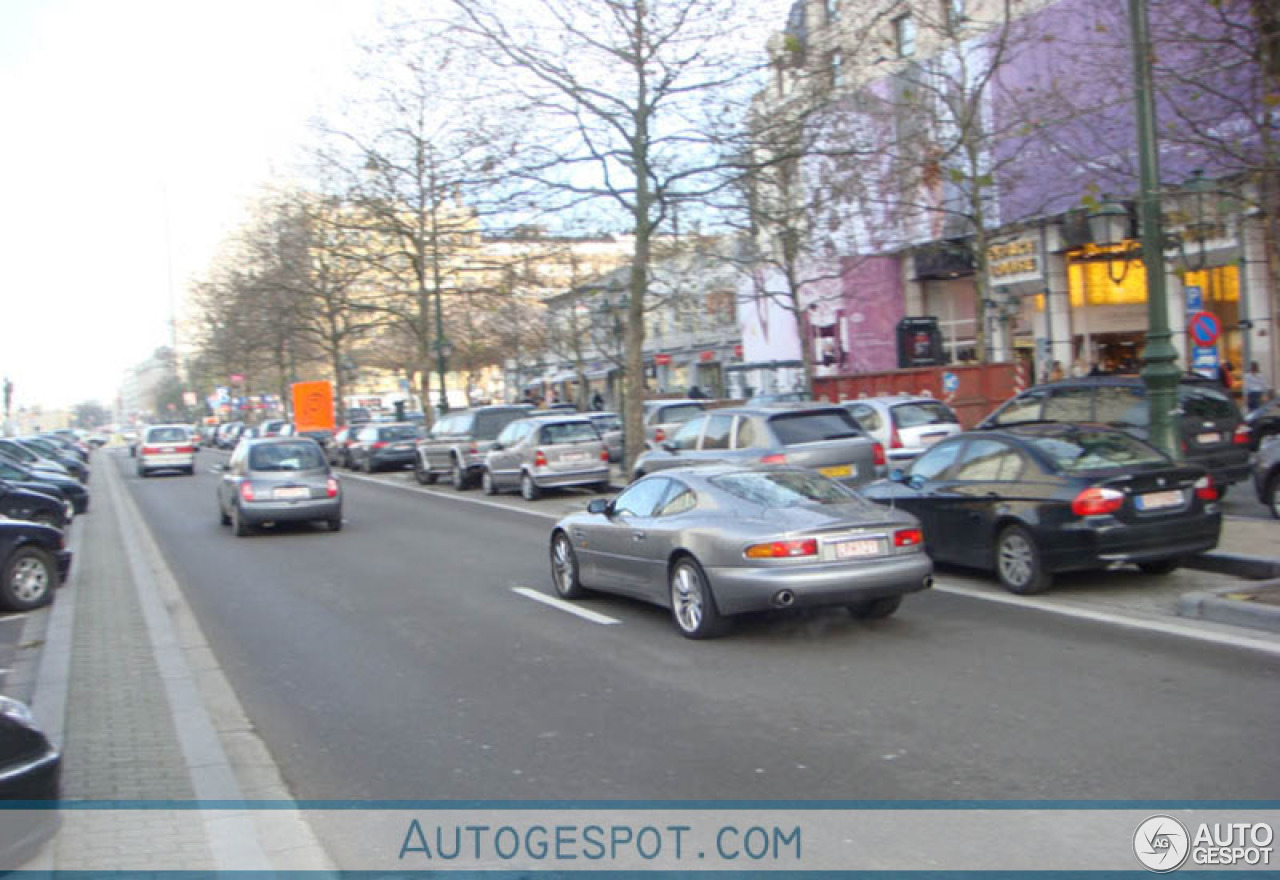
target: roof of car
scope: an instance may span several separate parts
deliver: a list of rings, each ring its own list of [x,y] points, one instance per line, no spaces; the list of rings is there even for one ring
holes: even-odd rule
[[[1130,386],[1144,384],[1143,378],[1137,374],[1106,374],[1077,377],[1068,377],[1049,383],[1042,383],[1027,390],[1034,390],[1047,387],[1061,387],[1095,385]],[[1195,373],[1184,373],[1179,376],[1179,384],[1204,384],[1212,386],[1219,384],[1212,379]]]
[[[774,404],[747,404],[731,407],[723,407],[708,411],[716,415],[726,414],[749,415],[765,417],[791,415],[813,411],[838,411],[848,416],[847,410],[838,404],[810,402],[794,402]]]
[[[518,421],[523,421],[543,423],[588,422],[590,422],[588,415],[583,413],[565,412],[552,412],[536,411],[535,413]]]
[[[868,397],[843,400],[838,405],[845,406],[862,403],[876,403],[890,405],[925,402],[946,405],[944,401],[928,395],[878,395]]]

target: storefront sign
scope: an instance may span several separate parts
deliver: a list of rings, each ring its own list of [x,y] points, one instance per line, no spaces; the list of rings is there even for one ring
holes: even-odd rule
[[[1038,234],[1027,234],[991,245],[987,251],[988,274],[992,284],[999,285],[1012,285],[1027,282],[1043,282],[1042,259]]]
[[[699,358],[700,362],[710,362],[715,360],[716,355],[714,351],[708,350],[700,353]]]
[[[655,365],[664,366],[670,365],[672,361],[672,356],[669,354],[656,354],[654,358]]]

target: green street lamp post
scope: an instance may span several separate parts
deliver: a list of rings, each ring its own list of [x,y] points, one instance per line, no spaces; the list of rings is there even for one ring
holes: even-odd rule
[[[1147,276],[1148,331],[1141,374],[1146,384],[1150,406],[1150,441],[1173,458],[1179,458],[1179,446],[1175,430],[1175,412],[1177,408],[1177,388],[1181,373],[1176,363],[1178,355],[1171,342],[1164,261],[1164,240],[1160,204],[1160,180],[1157,144],[1155,101],[1152,77],[1150,32],[1146,0],[1129,0],[1128,4],[1135,75],[1135,94],[1140,185],[1138,206],[1141,231],[1142,258]]]

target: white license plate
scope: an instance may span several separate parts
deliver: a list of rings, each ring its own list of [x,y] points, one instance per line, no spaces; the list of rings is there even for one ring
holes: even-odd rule
[[[407,443],[401,443],[399,444],[395,444],[392,448],[397,451],[406,451],[413,448],[411,444]]]
[[[1215,432],[1205,432],[1197,435],[1196,439],[1198,443],[1203,445],[1220,443],[1222,440],[1222,434]]]
[[[561,460],[567,462],[578,462],[585,461],[589,458],[586,452],[567,452],[562,454]]]
[[[303,487],[276,488],[273,493],[273,498],[281,500],[293,500],[310,498],[310,489]]]
[[[841,465],[837,466],[822,467],[817,470],[826,477],[837,478],[856,476],[856,468],[852,465]]]
[[[1180,506],[1184,500],[1183,492],[1179,490],[1165,491],[1145,494],[1137,497],[1137,506],[1139,510],[1154,510]]]
[[[836,558],[841,559],[857,558],[881,555],[883,551],[882,547],[883,543],[880,539],[859,539],[838,542],[833,545]]]

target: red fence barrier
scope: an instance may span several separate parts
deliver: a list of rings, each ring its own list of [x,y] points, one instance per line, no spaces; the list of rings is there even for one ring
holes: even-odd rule
[[[818,377],[815,381],[815,397],[836,402],[866,397],[906,394],[925,394],[946,402],[955,410],[963,427],[970,428],[997,406],[1014,395],[1016,384],[1015,363],[997,363],[964,366],[954,365],[898,370],[849,376]],[[945,391],[945,377],[948,373],[955,377],[955,393]]]

